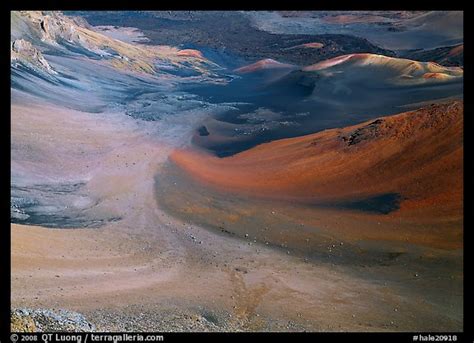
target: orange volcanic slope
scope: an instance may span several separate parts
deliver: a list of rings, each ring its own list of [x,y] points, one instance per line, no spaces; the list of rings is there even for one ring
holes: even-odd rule
[[[375,68],[382,68],[400,77],[411,78],[423,75],[427,73],[435,73],[444,74],[448,77],[463,77],[463,69],[459,67],[448,67],[442,66],[434,62],[420,62],[408,59],[390,57],[382,55],[363,53],[350,54],[339,56],[310,65],[302,68],[303,71],[310,72],[324,70],[332,68],[341,68],[347,70],[358,68],[372,69]]]
[[[301,137],[279,140],[264,144],[227,158],[217,158],[206,153],[189,150],[177,150],[170,156],[176,164],[199,180],[224,190],[274,198],[291,198],[327,200],[342,200],[391,192],[399,193],[403,199],[400,209],[441,208],[444,213],[461,213],[462,202],[463,104],[460,100],[448,103],[433,105],[414,111],[369,121],[358,125],[339,129],[333,129]]]
[[[462,52],[463,54],[463,44],[462,44],[458,46],[457,46],[452,49],[451,50],[448,55],[449,56],[457,56],[461,54]]]
[[[324,44],[323,44],[319,42],[310,42],[312,43],[307,43],[301,44],[284,49],[286,50],[298,48],[308,48],[319,49],[324,47]]]
[[[322,20],[327,23],[334,24],[340,24],[361,23],[369,23],[386,22],[390,21],[386,18],[381,16],[375,15],[354,15],[348,14],[350,15],[343,15],[325,16]]]
[[[201,51],[193,49],[182,49],[184,50],[180,50],[177,52],[177,56],[181,56],[192,57],[200,59],[204,59],[204,57]]]
[[[252,64],[235,69],[234,72],[241,73],[247,73],[256,72],[261,70],[272,69],[286,69],[297,68],[293,65],[279,62],[272,59],[264,59],[256,62]]]
[[[309,48],[314,48],[318,49],[324,47],[324,44],[317,42],[311,42],[313,43],[309,43],[301,44],[302,47]]]

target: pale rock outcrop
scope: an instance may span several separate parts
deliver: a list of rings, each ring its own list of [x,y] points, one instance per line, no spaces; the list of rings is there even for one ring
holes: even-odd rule
[[[22,62],[27,65],[35,69],[39,69],[44,71],[50,74],[58,74],[50,65],[39,50],[32,45],[29,41],[22,39],[18,39],[11,42],[11,62],[14,63],[18,61]]]

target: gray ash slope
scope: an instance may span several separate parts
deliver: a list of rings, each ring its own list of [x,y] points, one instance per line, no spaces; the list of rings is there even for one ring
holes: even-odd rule
[[[157,52],[154,60],[149,62],[160,66],[146,74],[132,68],[125,70],[114,66],[113,61],[126,61],[146,66],[148,61],[133,55],[136,47],[109,40],[92,31],[82,32],[90,26],[84,20],[72,19],[58,12],[11,12],[11,107],[21,106],[32,108],[52,105],[56,107],[88,113],[99,122],[105,121],[120,122],[128,119],[123,113],[133,118],[143,135],[159,135],[160,139],[176,142],[182,140],[193,127],[200,116],[194,114],[204,115],[220,109],[178,89],[180,83],[191,82],[186,76],[174,75],[175,70],[185,72],[199,70],[191,79],[198,83],[221,82],[212,70],[219,67],[205,61],[192,64],[189,60],[167,58],[166,52]],[[95,210],[101,204],[89,192],[86,185],[88,181],[87,171],[77,169],[77,180],[64,181],[59,168],[46,168],[48,175],[42,175],[30,165],[47,160],[40,148],[24,142],[20,125],[21,119],[14,114],[12,133],[11,222],[54,227],[97,227],[111,221],[120,220],[119,216],[100,213]],[[53,140],[55,132],[52,128],[51,135]]]
[[[220,64],[224,75],[235,75],[235,69],[262,59],[270,59],[294,65],[296,70],[287,74],[269,70],[234,76],[230,82],[219,84],[206,84],[190,83],[180,86],[181,90],[196,95],[206,103],[223,104],[232,104],[233,109],[215,116],[211,120],[196,128],[194,143],[212,151],[218,156],[229,156],[268,141],[307,134],[330,128],[352,125],[378,116],[399,113],[404,106],[416,108],[415,104],[447,97],[459,97],[462,93],[462,80],[436,85],[425,85],[395,86],[387,84],[385,72],[374,69],[371,75],[361,77],[349,71],[344,74],[332,75],[321,72],[308,72],[300,70],[305,66],[343,55],[365,53],[394,57],[396,53],[373,44],[364,38],[344,34],[293,34],[271,33],[258,28],[252,20],[251,16],[241,12],[230,11],[124,12],[66,12],[71,15],[81,15],[92,25],[110,25],[118,27],[137,27],[149,40],[146,44],[168,44],[202,51],[204,56]],[[321,48],[304,48],[305,43],[321,43]],[[263,112],[271,114],[258,116]]]

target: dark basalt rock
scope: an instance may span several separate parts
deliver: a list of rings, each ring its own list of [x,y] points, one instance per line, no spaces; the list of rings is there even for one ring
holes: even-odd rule
[[[378,119],[365,126],[354,131],[348,136],[341,136],[342,140],[347,143],[348,147],[354,145],[366,140],[372,139],[378,137],[380,134],[380,125],[385,121],[382,119]]]
[[[202,127],[198,128],[198,132],[200,136],[209,136],[210,133],[209,132],[206,127],[207,126],[200,126]]]

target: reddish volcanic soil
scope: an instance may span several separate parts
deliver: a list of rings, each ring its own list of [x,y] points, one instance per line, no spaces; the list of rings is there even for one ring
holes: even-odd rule
[[[314,43],[310,43],[302,44],[303,47],[308,48],[314,48],[318,49],[324,47],[324,44],[317,42],[312,42]]]
[[[177,55],[178,56],[194,57],[195,58],[204,59],[204,57],[200,51],[193,49],[183,49],[178,52]]]
[[[370,23],[385,22],[388,20],[385,18],[380,16],[374,15],[337,15],[333,16],[327,16],[323,17],[323,21],[327,23],[334,24],[341,24],[362,23]]]
[[[463,53],[463,44],[460,45],[454,48],[449,52],[448,56],[457,56]]]
[[[242,73],[249,73],[267,69],[285,69],[294,68],[295,66],[288,64],[279,62],[272,59],[263,59],[252,64],[236,69],[235,72]]]
[[[319,42],[312,42],[310,43],[306,43],[298,45],[288,48],[286,49],[304,48],[308,48],[319,49],[324,47],[324,44],[323,44]]]
[[[399,193],[402,199],[398,214],[438,218],[442,216],[460,218],[462,214],[463,162],[463,102],[456,101],[443,104],[433,105],[414,111],[370,121],[354,126],[338,129],[333,129],[301,137],[280,140],[260,145],[252,149],[227,158],[218,158],[207,153],[190,150],[178,150],[171,155],[171,159],[180,167],[198,180],[222,190],[249,195],[277,199],[294,199],[326,201],[339,201],[390,193]]]

